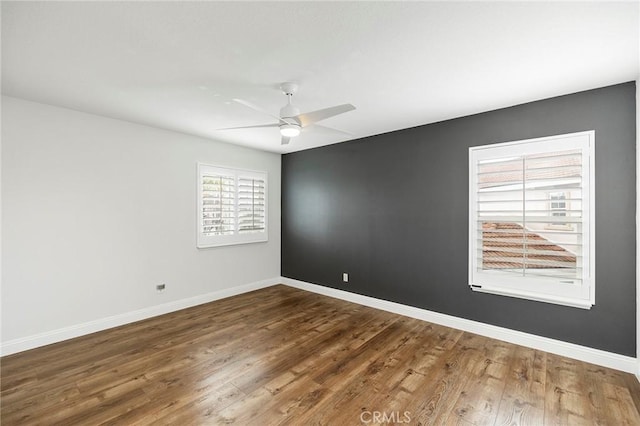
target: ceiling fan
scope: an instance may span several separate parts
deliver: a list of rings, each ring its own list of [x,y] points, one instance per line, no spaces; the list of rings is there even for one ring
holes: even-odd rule
[[[257,128],[279,127],[281,135],[281,141],[282,145],[288,144],[292,138],[297,137],[303,129],[311,126],[324,128],[343,133],[348,133],[315,124],[320,121],[355,109],[355,106],[348,104],[344,104],[305,113],[300,113],[299,109],[291,103],[291,98],[297,92],[298,84],[291,82],[286,82],[281,84],[280,88],[287,97],[287,104],[281,108],[279,117],[245,100],[234,98],[233,101],[254,110],[268,115],[279,121],[276,123],[218,129],[219,130],[227,130]]]

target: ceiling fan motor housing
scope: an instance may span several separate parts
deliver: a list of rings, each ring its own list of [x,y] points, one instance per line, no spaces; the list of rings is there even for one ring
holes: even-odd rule
[[[280,117],[284,119],[290,118],[293,120],[286,120],[290,122],[293,121],[297,122],[297,120],[293,118],[297,116],[300,114],[300,110],[296,107],[290,103],[280,109]]]

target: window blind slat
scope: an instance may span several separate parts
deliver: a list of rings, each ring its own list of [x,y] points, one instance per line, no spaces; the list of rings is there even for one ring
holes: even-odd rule
[[[551,224],[556,223],[573,223],[577,224],[582,223],[582,218],[578,217],[564,216],[528,216],[524,217],[512,216],[483,215],[476,220],[481,223],[491,223],[499,221],[506,222],[521,223],[540,223],[542,224],[547,223]]]

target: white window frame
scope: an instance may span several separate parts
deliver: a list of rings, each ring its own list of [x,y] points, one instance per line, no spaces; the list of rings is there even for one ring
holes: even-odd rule
[[[495,144],[473,147],[469,149],[469,284],[473,291],[496,294],[569,306],[588,309],[595,304],[595,142],[595,130],[575,133]],[[497,159],[576,149],[582,150],[582,252],[583,258],[581,284],[570,283],[559,278],[506,276],[478,270],[478,258],[479,242],[477,236],[479,231],[477,189],[477,177],[478,161]]]
[[[268,241],[268,177],[266,172],[232,168],[201,163],[197,163],[197,248],[206,248],[233,245],[263,242]],[[202,214],[203,208],[202,186],[204,175],[217,174],[233,177],[235,185],[234,212],[235,221],[233,233],[228,235],[208,235],[203,232],[204,227]],[[265,212],[264,216],[265,224],[264,230],[246,233],[240,233],[238,228],[238,182],[239,178],[244,178],[264,180],[265,190],[265,195],[264,204]]]

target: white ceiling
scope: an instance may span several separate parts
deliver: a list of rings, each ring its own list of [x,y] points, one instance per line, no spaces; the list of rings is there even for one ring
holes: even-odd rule
[[[2,90],[4,94],[275,152],[291,152],[598,87],[637,79],[639,74],[640,3],[464,2],[13,2],[2,1]],[[287,100],[276,87],[289,79],[301,83],[293,102],[304,112],[344,103],[353,103],[358,109],[319,123],[353,133],[353,137],[325,131],[305,132],[288,146],[280,147],[278,128],[219,131],[215,129],[274,122],[270,117],[229,101],[233,98],[243,98],[276,114]]]

